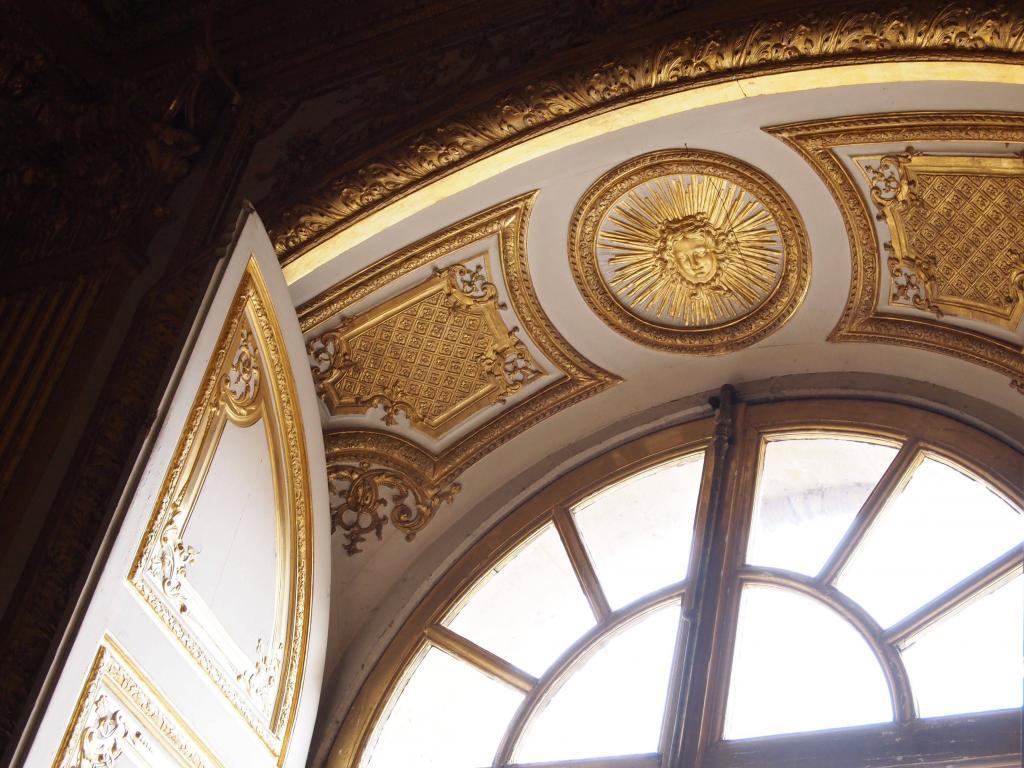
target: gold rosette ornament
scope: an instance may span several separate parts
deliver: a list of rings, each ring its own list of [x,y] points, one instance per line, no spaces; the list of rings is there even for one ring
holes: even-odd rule
[[[790,198],[764,174],[733,158],[709,152],[672,150],[650,153],[624,163],[602,176],[579,201],[571,224],[569,248],[574,277],[587,302],[602,319],[620,333],[647,346],[674,351],[707,354],[722,353],[754,343],[786,323],[803,300],[809,281],[809,249],[803,224]]]

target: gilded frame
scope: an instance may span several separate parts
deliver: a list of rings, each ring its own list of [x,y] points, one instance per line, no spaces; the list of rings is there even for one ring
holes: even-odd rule
[[[710,355],[725,354],[753,344],[781,328],[800,307],[809,285],[811,269],[811,253],[805,226],[799,212],[787,193],[765,174],[748,164],[721,153],[686,149],[670,149],[648,153],[622,163],[604,174],[588,188],[577,204],[569,226],[568,249],[574,281],[590,308],[608,325],[626,338],[652,348],[674,352]],[[619,198],[638,186],[658,178],[678,175],[702,175],[725,180],[756,199],[772,217],[782,244],[778,280],[761,300],[734,319],[686,328],[649,320],[629,309],[607,284],[599,269],[596,247],[601,219]]]
[[[140,544],[128,575],[129,585],[182,649],[281,765],[286,755],[304,674],[312,594],[312,529],[309,466],[295,383],[281,332],[264,279],[254,258],[250,258],[229,310]],[[224,660],[224,654],[208,648],[209,638],[225,634],[219,626],[192,626],[185,617],[187,610],[181,594],[187,592],[187,566],[192,557],[181,538],[227,421],[246,427],[262,418],[266,423],[277,513],[276,527],[279,552],[274,603],[275,629],[270,648],[281,645],[280,673],[273,689],[271,711],[265,712],[241,680],[248,669],[236,669]]]
[[[854,116],[781,125],[764,129],[784,142],[804,158],[824,182],[840,210],[846,228],[852,260],[852,277],[846,308],[828,340],[835,342],[871,342],[893,344],[939,352],[992,369],[1010,378],[1010,385],[1024,395],[1024,350],[1021,346],[985,333],[954,326],[934,318],[907,316],[878,309],[882,284],[883,256],[868,202],[859,191],[853,177],[836,152],[836,148],[857,145],[935,141],[962,141],[1024,142],[1024,114],[992,112],[911,112]]]
[[[810,586],[741,565],[765,438],[821,431],[897,443],[904,446],[864,508],[877,510],[922,452],[956,461],[1018,506],[1024,509],[1024,455],[977,429],[932,412],[901,404],[838,398],[739,404],[729,437],[709,417],[661,430],[622,445],[563,475],[489,530],[438,580],[405,621],[366,678],[336,736],[328,765],[332,768],[354,768],[407,665],[430,644],[458,654],[495,677],[530,693],[515,722],[519,728],[543,694],[535,679],[437,625],[485,572],[546,524],[554,521],[596,617],[609,616],[587,556],[565,521],[572,503],[624,476],[696,450],[706,449],[692,553],[719,547],[705,534],[709,521],[719,528],[724,547],[709,563],[727,574],[711,597],[711,621],[697,630],[701,635],[718,636],[705,667],[707,697],[693,704],[669,695],[665,721],[682,717],[682,708],[693,705],[701,714],[701,728],[689,737],[694,743],[694,763],[683,762],[667,725],[662,738],[662,754],[544,764],[550,768],[609,768],[674,768],[686,764],[723,768],[730,765],[781,768],[788,766],[897,766],[908,756],[902,752],[909,738],[921,752],[920,760],[971,759],[973,764],[1004,768],[1019,764],[1019,721],[1011,712],[980,719],[976,716],[944,718],[942,723],[914,720],[905,671],[880,646],[868,627],[861,627],[886,670],[894,712],[894,724],[735,742],[721,741],[726,693],[741,583],[782,583],[804,591]],[[692,599],[684,584],[675,584],[613,614],[617,626],[677,595]],[[1017,553],[973,588],[990,585],[1022,571],[1024,555]],[[583,654],[590,636],[571,647],[546,677],[564,674]],[[898,630],[904,634],[918,631],[938,615],[924,611],[914,626]],[[501,747],[494,764],[503,767],[511,754],[513,733]],[[862,620],[845,606],[833,604],[849,620]],[[723,452],[713,449],[722,437],[733,447]],[[722,476],[720,491],[714,490],[716,472]],[[691,556],[690,579],[699,565]]]
[[[159,739],[180,765],[190,768],[219,768],[223,765],[195,733],[176,710],[114,638],[108,634],[103,637],[73,710],[60,745],[54,755],[52,768],[77,768],[79,761],[73,753],[80,751],[88,726],[90,702],[102,685],[110,689],[119,705],[147,727],[147,732]],[[110,742],[110,746],[120,749],[116,739]]]

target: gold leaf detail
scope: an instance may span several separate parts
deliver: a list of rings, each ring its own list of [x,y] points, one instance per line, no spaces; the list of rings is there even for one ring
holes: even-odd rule
[[[436,438],[479,411],[507,398],[544,373],[525,345],[502,321],[496,287],[486,279],[482,264],[472,268],[460,263],[443,270],[436,270],[430,278],[398,296],[344,322],[344,326],[327,332],[307,343],[316,388],[333,414],[358,413],[381,407],[385,425],[395,425],[398,414],[404,414],[413,427]]]
[[[495,206],[390,255],[339,283],[298,308],[301,327],[306,334],[341,316],[347,308],[411,272],[429,266],[455,252],[488,238],[497,236],[503,276],[511,308],[535,345],[554,368],[552,380],[523,400],[511,404],[436,455],[401,437],[376,430],[343,428],[325,434],[329,478],[335,467],[347,467],[350,473],[366,462],[370,467],[393,470],[410,491],[409,500],[426,500],[454,489],[459,475],[480,459],[540,421],[619,382],[619,378],[590,362],[569,345],[550,321],[539,302],[531,282],[526,253],[526,227],[536,193],[526,194]],[[540,374],[516,328],[506,329],[483,352],[477,364],[486,369],[489,383],[499,378],[510,392],[521,387]],[[486,304],[491,301],[474,268],[455,271],[458,286],[476,285],[469,293]],[[340,345],[325,351],[313,344],[314,368],[328,370],[322,360],[338,359]],[[376,534],[377,528],[367,516],[360,527],[369,528],[362,535]],[[353,325],[350,317],[337,330],[347,331]],[[320,343],[326,346],[332,341],[321,336]],[[451,292],[467,293],[456,286]],[[434,280],[446,272],[434,272]],[[416,504],[406,504],[415,513]]]
[[[893,237],[887,264],[892,281],[891,301],[932,312],[940,319],[946,314],[989,322],[1013,330],[1024,315],[1024,297],[1016,281],[1024,271],[1024,259],[1015,247],[1024,239],[1024,157],[929,155],[909,150],[904,154],[882,157],[876,166],[868,164],[861,166],[871,186],[871,196]]]
[[[422,481],[396,470],[372,466],[368,461],[362,461],[357,466],[341,464],[329,466],[329,482],[332,531],[340,529],[344,532],[345,550],[350,556],[362,551],[360,547],[368,534],[374,534],[378,540],[382,539],[383,526],[389,522],[405,534],[406,541],[412,541],[417,533],[429,523],[442,504],[451,502],[462,487],[456,482],[441,490],[425,487]]]
[[[644,155],[613,168],[590,187],[577,205],[570,228],[569,252],[574,278],[588,304],[611,327],[634,341],[656,348],[688,353],[719,354],[751,344],[782,326],[799,306],[809,283],[809,249],[803,223],[787,195],[762,173],[732,158],[715,153],[685,150],[665,150]]]
[[[420,186],[516,144],[625,103],[649,99],[702,86],[715,77],[736,77],[753,70],[760,74],[816,69],[868,57],[887,61],[944,60],[989,60],[998,55],[1024,52],[1024,36],[1019,8],[1009,3],[982,8],[963,0],[939,4],[920,2],[900,5],[884,12],[845,8],[838,4],[782,14],[751,23],[699,29],[638,50],[621,52],[611,61],[571,69],[498,98],[483,107],[412,134],[406,141],[357,166],[342,166],[324,183],[302,195],[300,204],[287,203],[284,195],[264,207],[277,207],[270,233],[278,253],[286,263],[314,245]],[[296,199],[295,190],[290,188],[288,198]]]
[[[888,185],[891,191],[883,193],[876,183],[869,197],[861,194],[836,150],[841,147],[929,142],[956,142],[959,150],[966,141],[1024,144],[1024,115],[980,112],[924,112],[863,115],[778,126],[766,129],[798,151],[826,183],[845,220],[852,259],[852,275],[849,298],[842,316],[829,337],[830,341],[878,342],[909,346],[948,354],[968,362],[983,365],[1008,376],[1016,390],[1024,379],[1024,356],[1020,345],[996,336],[958,327],[938,318],[913,317],[880,310],[883,269],[893,270],[893,260],[885,263],[874,223],[873,206],[881,206],[881,215],[905,205],[929,209],[928,200],[947,199],[930,186],[940,181],[968,191],[976,185],[974,180],[955,178],[971,174],[933,174],[940,177],[923,181],[916,169],[971,160],[979,168],[997,160],[990,157],[938,159],[911,152],[892,156],[866,174],[870,184],[878,175],[910,174],[903,192],[899,180]],[[922,254],[894,241],[893,255],[899,274],[892,272],[896,298],[915,303],[933,301],[944,313],[962,312],[964,297],[979,298],[976,286],[955,295],[939,285],[954,286],[959,268],[976,259],[978,248],[940,254],[948,261],[940,275],[938,253],[930,250]],[[1003,294],[1021,306],[1015,268],[1011,266],[1000,276],[995,272],[985,281],[1003,283],[997,291],[984,290],[989,299]],[[936,227],[936,235],[948,225],[910,207],[906,211]],[[999,157],[999,163],[1019,168],[1020,159]],[[975,225],[962,226],[955,221],[949,225],[967,235]],[[936,242],[931,233],[923,233],[929,242]],[[897,224],[889,226],[896,239]],[[984,264],[971,268],[988,270]],[[999,305],[989,304],[988,311]]]

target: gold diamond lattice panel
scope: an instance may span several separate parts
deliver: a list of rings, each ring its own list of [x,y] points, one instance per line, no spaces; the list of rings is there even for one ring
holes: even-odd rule
[[[885,219],[893,238],[887,267],[892,277],[892,302],[913,305],[933,312],[939,317],[948,314],[988,322],[1013,330],[1024,315],[1024,157],[952,156],[924,155],[911,150],[902,154],[886,156],[877,163],[862,166],[872,186],[872,197]]]
[[[1024,114],[998,112],[907,112],[852,116],[765,128],[799,152],[824,180],[844,217],[852,261],[851,290],[842,316],[829,337],[831,341],[880,342],[940,352],[999,371],[1010,378],[1010,385],[1024,394],[1024,351],[1019,344],[995,334],[957,326],[944,314],[959,314],[1008,328],[1020,314],[1020,292],[1024,287],[1024,271],[1018,272],[1011,255],[1020,251],[1010,241],[1009,217],[1019,228],[1022,208],[1020,198],[1021,157],[964,156],[964,142],[1024,145]],[[957,154],[931,149],[933,157],[909,150],[858,164],[868,178],[870,196],[859,189],[840,152],[867,145],[909,147],[924,142],[935,148],[948,141]],[[877,215],[885,217],[894,238],[888,258],[875,228]],[[891,311],[891,304],[903,303],[933,312],[936,316]],[[890,275],[891,296],[883,295],[885,273]],[[1000,190],[993,198],[984,192]]]
[[[501,319],[496,287],[486,279],[482,266],[472,269],[461,263],[438,272],[419,285],[324,334],[310,342],[314,378],[327,406],[334,414],[361,413],[375,407],[383,407],[385,424],[392,425],[398,412],[404,413],[414,427],[435,439],[488,405],[503,401],[544,373],[517,335],[518,328],[509,328]]]

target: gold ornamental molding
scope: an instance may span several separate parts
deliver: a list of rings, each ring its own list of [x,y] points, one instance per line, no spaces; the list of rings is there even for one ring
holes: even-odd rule
[[[301,197],[301,203],[279,207],[270,232],[290,283],[346,248],[429,204],[518,163],[599,134],[678,111],[760,95],[834,86],[897,80],[940,80],[1022,82],[1020,53],[1024,53],[1024,13],[1017,3],[928,2],[920,0],[879,11],[828,5],[753,21],[700,30],[638,50],[624,52],[594,66],[575,69],[501,96],[483,108],[415,134],[369,161],[345,170]],[[362,231],[355,224],[385,207],[393,208],[385,219]],[[463,177],[429,193],[413,195],[458,172]],[[348,229],[344,242],[325,243]]]
[[[990,368],[1010,377],[1012,387],[1024,393],[1024,350],[1021,345],[987,333],[952,325],[944,315],[966,317],[1008,329],[1020,321],[1024,305],[1019,236],[1024,208],[1021,158],[1004,156],[963,156],[963,141],[1024,144],[1024,114],[989,112],[916,112],[858,116],[777,126],[765,129],[801,153],[825,182],[844,217],[852,259],[852,280],[847,305],[830,341],[882,342],[942,352]],[[868,201],[838,154],[838,148],[899,143],[911,150],[882,157],[864,169],[871,191]],[[911,145],[923,142],[956,142],[957,153],[938,157],[916,152]],[[877,216],[886,220],[894,237],[889,254],[879,240],[873,219]],[[893,306],[906,305],[933,315],[898,313],[881,308],[887,299]],[[891,294],[883,297],[883,278],[890,276]]]
[[[1014,331],[1024,315],[1024,157],[931,155],[909,148],[906,152],[881,157],[876,164],[859,165],[870,186],[871,198],[887,223],[893,240],[885,245],[892,288],[890,301],[930,311],[940,318],[945,314],[983,321]]]
[[[414,428],[435,439],[488,405],[502,402],[545,373],[517,335],[519,328],[506,326],[498,311],[506,306],[498,300],[497,288],[487,279],[483,265],[457,264],[435,273],[416,287],[354,318],[343,318],[338,327],[313,339],[308,345],[313,379],[318,392],[332,414],[363,413],[374,407],[382,406],[384,423],[392,426],[399,411],[405,414]]]
[[[281,764],[293,729],[305,665],[310,616],[312,565],[309,467],[296,389],[280,328],[257,262],[250,259],[196,396],[129,574],[129,583],[196,665]],[[268,437],[277,515],[277,595],[266,596],[274,602],[274,636],[264,649],[261,637],[253,660],[235,644],[187,580],[189,565],[202,555],[182,539],[227,422],[245,427],[262,420]]]
[[[325,435],[333,527],[343,533],[349,555],[360,551],[367,534],[381,538],[384,526],[390,523],[410,541],[459,490],[458,476],[490,452],[542,420],[621,381],[582,356],[561,336],[540,305],[531,281],[526,254],[527,224],[537,193],[533,191],[490,208],[376,262],[299,307],[300,324],[307,333],[342,315],[346,308],[396,280],[475,243],[496,236],[502,275],[511,308],[522,327],[513,333],[527,335],[560,376],[520,401],[513,401],[493,417],[436,454],[399,435],[382,430],[342,428]],[[509,376],[537,379],[541,368],[507,335],[510,331],[498,317],[487,345],[467,346],[468,361],[482,374],[481,382],[500,382],[488,397],[509,390]],[[434,272],[431,278],[396,299],[400,305],[424,291],[455,301],[467,317],[497,309],[492,283],[463,264]],[[313,339],[311,359],[315,368],[325,367],[323,355],[332,358],[330,330]],[[341,339],[334,348],[332,370],[344,370],[346,362]],[[360,320],[343,320],[340,335],[350,334]],[[489,348],[494,339],[510,348],[503,351]],[[349,362],[357,362],[349,340]],[[522,387],[524,379],[511,382]]]
[[[794,314],[806,293],[810,272],[810,251],[803,222],[788,195],[768,177],[747,164],[717,153],[688,150],[664,150],[640,156],[611,169],[589,188],[578,203],[569,229],[569,254],[574,279],[590,307],[612,328],[634,341],[660,350],[719,355],[753,343],[778,329]]]
[[[108,635],[103,638],[52,763],[53,768],[98,768],[120,764],[120,755],[125,755],[133,765],[140,758],[143,764],[163,764],[167,757],[182,768],[219,768],[222,764],[207,748],[175,709],[113,638]]]

